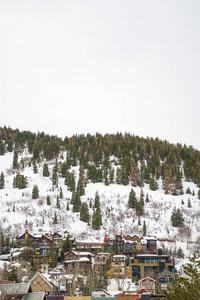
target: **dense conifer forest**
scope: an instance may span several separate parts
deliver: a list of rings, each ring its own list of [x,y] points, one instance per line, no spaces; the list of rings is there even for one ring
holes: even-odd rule
[[[158,187],[157,181],[162,178],[162,186],[166,194],[179,195],[183,193],[182,186],[182,179],[194,182],[200,188],[200,152],[191,146],[170,144],[168,141],[163,141],[158,138],[144,138],[128,133],[107,134],[103,135],[99,133],[93,135],[89,134],[85,135],[81,134],[70,137],[66,136],[64,140],[56,136],[51,136],[43,132],[33,133],[29,131],[21,131],[4,126],[0,128],[0,155],[4,155],[6,151],[13,152],[13,168],[18,168],[18,153],[26,148],[32,156],[32,163],[36,170],[38,161],[44,160],[48,161],[61,155],[63,151],[67,151],[67,159],[63,164],[55,167],[55,176],[52,177],[56,185],[57,167],[59,172],[59,176],[65,178],[66,184],[70,186],[71,191],[75,191],[73,174],[69,170],[71,166],[79,166],[79,185],[78,183],[79,195],[83,192],[84,185],[90,181],[93,183],[102,182],[106,185],[114,183],[121,185],[126,185],[130,184],[134,187],[138,186],[142,187],[144,183],[148,183],[151,190],[156,190]],[[44,174],[48,174],[48,167],[46,171],[44,168]],[[116,167],[114,170],[113,163]]]

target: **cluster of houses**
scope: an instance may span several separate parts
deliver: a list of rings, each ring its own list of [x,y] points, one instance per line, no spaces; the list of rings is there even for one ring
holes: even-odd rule
[[[13,299],[17,300],[21,299],[22,300],[99,300],[105,297],[102,296],[100,297],[83,296],[79,297],[74,297],[59,295],[50,296],[48,295],[44,292],[33,292],[32,288],[30,284],[31,283],[11,283],[9,284],[0,284],[0,299],[3,300],[9,300]],[[106,296],[106,300],[148,300],[152,299],[153,294],[144,292],[138,292],[140,293],[134,292],[123,292],[113,297]],[[158,295],[162,297],[163,295]]]
[[[138,289],[154,293],[159,285],[164,288],[171,283],[174,277],[174,260],[168,255],[163,255],[162,250],[157,248],[157,241],[156,237],[142,237],[127,235],[128,236],[117,235],[113,237],[105,237],[103,242],[77,241],[70,236],[73,248],[64,254],[64,260],[61,265],[59,262],[56,270],[51,270],[49,264],[51,258],[49,253],[52,243],[57,246],[58,258],[63,241],[63,237],[60,233],[35,235],[30,233],[26,230],[22,235],[15,237],[19,248],[12,250],[10,254],[4,255],[0,255],[0,261],[4,262],[11,265],[20,265],[22,262],[22,257],[23,245],[28,241],[33,244],[35,250],[32,256],[32,263],[38,263],[38,269],[36,273],[31,273],[31,266],[24,268],[24,274],[22,271],[22,281],[30,285],[32,292],[37,293],[54,294],[58,292],[71,297],[74,295],[79,296],[85,296],[77,291],[83,280],[83,276],[86,276],[94,271],[98,274],[103,274],[108,263],[110,268],[107,274],[108,278],[114,278],[123,279],[128,278],[138,283]],[[118,254],[111,255],[114,244]],[[76,275],[76,284],[74,281],[74,275]],[[75,288],[72,287],[75,284]]]

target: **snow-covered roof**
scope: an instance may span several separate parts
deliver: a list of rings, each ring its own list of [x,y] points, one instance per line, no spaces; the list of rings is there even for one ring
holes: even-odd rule
[[[137,240],[127,240],[123,239],[123,242],[126,244],[137,244]]]
[[[0,260],[8,260],[10,256],[10,254],[3,254],[5,255],[0,255]]]
[[[89,258],[85,257],[83,257],[79,259],[79,262],[90,262]]]
[[[154,236],[144,236],[143,238],[147,240],[156,240],[158,239]]]
[[[14,257],[16,257],[20,255],[22,253],[19,251],[17,252],[13,252],[12,255]]]
[[[141,244],[147,244],[147,240],[146,239],[142,239],[141,242]]]

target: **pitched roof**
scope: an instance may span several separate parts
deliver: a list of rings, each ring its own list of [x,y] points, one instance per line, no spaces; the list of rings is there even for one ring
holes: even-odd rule
[[[23,300],[43,300],[45,296],[45,293],[43,292],[31,292],[33,293],[28,293],[28,294],[23,296],[22,299]]]
[[[32,283],[37,276],[38,274],[51,288],[55,288],[54,287],[52,284],[52,283],[49,282],[45,276],[41,273],[37,271],[35,274],[31,274],[29,277],[29,283]]]
[[[13,283],[9,284],[0,284],[0,291],[4,291],[6,294],[7,295],[25,295],[30,291],[31,291],[30,283]]]

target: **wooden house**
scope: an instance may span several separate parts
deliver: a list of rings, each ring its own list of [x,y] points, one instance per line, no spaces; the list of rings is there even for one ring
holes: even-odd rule
[[[163,289],[164,289],[171,285],[174,278],[175,278],[175,274],[171,272],[167,271],[165,271],[161,273],[158,276],[158,280],[159,286]]]
[[[34,243],[36,240],[35,236],[29,233],[27,229],[24,234],[23,232],[23,234],[19,236],[19,235],[16,236],[16,240],[17,244],[23,244],[27,242],[28,240],[30,243]]]
[[[105,266],[107,262],[107,261],[111,259],[111,257],[110,253],[99,253],[95,256],[94,269],[97,272],[103,272],[105,268]]]
[[[138,284],[139,282],[139,289],[141,290],[145,290],[146,292],[150,292],[154,294],[156,290],[157,286],[157,281],[147,276],[147,277],[144,278],[140,280],[139,280]]]
[[[82,274],[86,272],[91,271],[92,267],[92,257],[93,257],[92,253],[84,251],[75,251],[71,250],[64,254],[64,265],[66,270],[70,273],[76,272],[78,275],[78,273]]]
[[[33,292],[44,292],[42,291],[50,292],[55,291],[58,289],[50,282],[49,282],[43,274],[37,271],[37,272],[30,275],[27,279],[28,282],[31,286]]]

